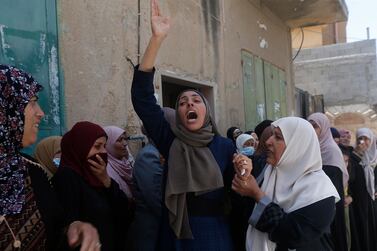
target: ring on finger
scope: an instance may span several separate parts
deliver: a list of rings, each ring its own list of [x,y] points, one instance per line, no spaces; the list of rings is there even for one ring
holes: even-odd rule
[[[99,248],[103,245],[99,242],[97,242],[95,246]]]

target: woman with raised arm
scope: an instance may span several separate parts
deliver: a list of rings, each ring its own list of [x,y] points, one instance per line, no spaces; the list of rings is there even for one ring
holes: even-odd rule
[[[219,135],[207,101],[201,93],[195,90],[188,90],[183,92],[178,96],[176,104],[176,124],[171,126],[164,118],[163,112],[156,102],[153,85],[154,65],[158,51],[170,28],[169,18],[162,16],[158,6],[157,0],[151,0],[151,16],[152,36],[139,67],[136,67],[132,86],[132,100],[135,111],[142,120],[145,128],[160,152],[167,161],[164,171],[163,180],[163,198],[164,206],[162,214],[162,223],[159,250],[233,250],[233,246],[228,219],[228,197],[234,172],[232,160],[235,149],[231,141]],[[237,155],[234,160],[236,167],[252,161],[245,156]],[[250,175],[250,170],[246,170],[245,177]]]

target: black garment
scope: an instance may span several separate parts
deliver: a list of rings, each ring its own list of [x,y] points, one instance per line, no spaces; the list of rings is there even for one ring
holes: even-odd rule
[[[331,232],[333,240],[334,246],[335,251],[348,251],[347,245],[346,230],[345,218],[344,203],[344,193],[343,176],[342,172],[339,168],[334,166],[324,165],[323,170],[331,180],[337,191],[340,197],[340,201],[336,202],[336,213],[333,221],[331,225]]]
[[[46,249],[51,251],[62,250],[69,250],[67,243],[66,236],[65,232],[69,222],[67,218],[64,214],[63,210],[59,203],[50,183],[45,172],[40,168],[36,165],[27,162],[27,170],[30,176],[31,180],[31,184],[34,193],[37,206],[40,213],[45,226],[45,231],[47,239],[46,244]],[[22,156],[36,163],[38,163],[32,157],[22,154]]]
[[[365,177],[363,167],[359,164],[361,159],[356,153],[352,153],[350,160],[351,169],[353,178],[349,182],[349,193],[353,199],[353,201],[350,205],[350,208],[353,214],[355,220],[353,223],[351,220],[351,236],[357,235],[358,244],[355,240],[352,236],[351,251],[373,251],[377,250],[376,243],[377,232],[374,223],[375,219],[373,209],[373,201],[370,196],[367,190]]]
[[[253,211],[255,204],[255,200],[250,197],[245,197],[235,194],[236,199],[234,199],[232,207],[233,208],[232,213],[232,235],[234,240],[235,246],[235,250],[240,251],[244,251],[246,247],[245,243],[246,241],[246,234],[248,226],[248,221]],[[256,179],[261,175],[260,186],[263,181],[264,169],[266,162],[266,154],[256,155],[252,156],[253,169],[251,173]]]
[[[277,204],[271,203],[266,207],[257,223],[256,228],[263,232],[267,232],[269,236],[269,239],[277,244],[276,251],[288,251],[288,249],[294,249],[297,251],[329,251],[333,250],[330,232],[330,225],[335,213],[335,202],[334,197],[330,197],[317,202],[289,213],[285,213]]]
[[[81,176],[71,169],[66,167],[60,167],[52,180],[59,199],[65,210],[71,218],[70,221],[78,220],[88,222],[92,224],[97,228],[102,246],[101,251],[116,250],[125,250],[127,231],[130,220],[127,198],[121,190],[116,182],[112,180],[110,188],[94,188],[88,185]]]

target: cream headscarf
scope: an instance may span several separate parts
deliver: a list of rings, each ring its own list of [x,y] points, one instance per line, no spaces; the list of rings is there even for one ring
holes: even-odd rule
[[[264,175],[264,181],[261,188],[272,201],[277,204],[287,213],[289,213],[329,197],[335,197],[336,201],[340,199],[336,189],[329,178],[323,171],[319,145],[317,136],[311,124],[306,120],[296,117],[286,117],[278,120],[272,123],[273,127],[279,127],[282,132],[286,146],[286,148],[275,168],[269,164]],[[267,234],[260,231],[249,225],[247,233],[246,246],[246,250],[263,251],[275,250],[276,243],[270,241]]]
[[[364,136],[370,139],[370,145],[368,149],[366,151],[363,156],[360,164],[363,166],[366,183],[367,190],[370,196],[374,201],[375,199],[375,179],[374,170],[377,164],[377,153],[376,138],[373,133],[369,128],[361,128],[357,130],[356,135],[357,138]]]
[[[52,136],[44,139],[40,141],[36,147],[35,151],[34,156],[42,166],[43,166],[47,173],[50,179],[57,171],[57,167],[54,163],[53,160],[55,155],[61,151],[60,145],[62,137],[60,136]]]

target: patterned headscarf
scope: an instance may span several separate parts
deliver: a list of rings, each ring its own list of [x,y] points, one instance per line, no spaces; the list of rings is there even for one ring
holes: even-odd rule
[[[22,141],[24,130],[24,110],[31,98],[37,94],[43,88],[30,75],[16,68],[4,65],[0,65],[0,214],[16,214],[21,211],[25,201],[24,181],[26,174],[26,165],[19,152],[22,147]]]

